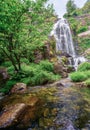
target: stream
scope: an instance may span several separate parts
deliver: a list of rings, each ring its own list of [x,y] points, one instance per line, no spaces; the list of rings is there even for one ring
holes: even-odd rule
[[[27,130],[90,130],[90,94],[90,89],[86,88],[81,88],[71,87],[72,83],[67,81],[67,79],[65,79],[63,80],[61,80],[61,83],[57,83],[57,85],[52,87],[48,86],[48,88],[42,88],[43,92],[43,97],[44,95],[44,90],[46,93],[45,99],[47,95],[47,101],[46,105],[44,109],[44,114],[39,120],[38,118],[38,123],[35,122],[32,127]],[[41,95],[42,91],[40,89],[39,95]],[[62,82],[63,81],[64,86],[59,85],[62,83]],[[55,89],[57,90],[53,91],[51,91]]]
[[[10,104],[14,102],[23,102],[23,97],[25,101],[26,100],[30,98],[27,97],[31,95],[41,99],[45,102],[44,103],[42,106],[35,106],[35,110],[36,109],[39,111],[33,113],[35,117],[37,114],[37,117],[28,124],[29,123],[24,124],[26,125],[26,128],[23,124],[23,128],[19,128],[20,124],[17,124],[12,127],[6,128],[6,130],[90,130],[90,88],[82,88],[74,86],[74,84],[69,80],[71,79],[63,79],[55,83],[44,86],[29,87],[29,93],[23,96],[24,95],[13,95],[9,98],[6,98],[6,100],[5,104],[9,102]],[[40,111],[42,111],[43,109],[43,111],[40,116]],[[38,109],[36,108],[38,107]],[[28,116],[28,113],[27,114]],[[21,124],[22,126],[22,123]]]

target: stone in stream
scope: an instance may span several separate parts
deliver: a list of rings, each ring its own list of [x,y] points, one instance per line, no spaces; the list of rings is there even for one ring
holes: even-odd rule
[[[35,120],[41,116],[43,103],[45,103],[42,100],[37,97],[30,97],[29,95],[24,97],[22,96],[24,95],[18,95],[17,98],[15,94],[16,99],[13,98],[12,99],[11,97],[11,101],[9,97],[7,97],[5,102],[3,103],[5,104],[0,104],[4,107],[1,109],[0,116],[0,128],[4,128],[6,129],[10,128],[10,130],[13,126],[14,127],[16,128],[12,128],[16,130],[17,128],[22,129],[22,128],[26,128],[31,125],[32,125],[32,121]],[[9,103],[7,102],[8,100],[9,102]],[[13,96],[15,95],[10,95]],[[13,102],[12,100],[13,99]]]
[[[16,123],[18,118],[19,118],[20,114],[22,114],[22,113],[27,107],[28,106],[23,103],[18,103],[20,104],[15,104],[14,106],[10,106],[9,108],[9,106],[2,111],[0,115],[0,128],[5,128],[9,126],[11,126],[11,125]]]
[[[12,95],[14,93],[20,93],[18,94],[22,93],[25,93],[27,91],[27,87],[26,84],[22,83],[16,83],[11,90]]]

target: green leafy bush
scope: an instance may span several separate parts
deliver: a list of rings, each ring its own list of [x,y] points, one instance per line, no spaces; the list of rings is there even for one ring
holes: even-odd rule
[[[1,88],[0,91],[1,92],[6,93],[10,92],[9,91],[13,86],[14,85],[18,82],[14,80],[9,80],[9,82],[8,80],[5,86],[6,87]]]
[[[88,78],[87,75],[86,76],[84,72],[73,72],[75,73],[71,73],[70,76],[71,80],[74,82],[79,82],[84,81]]]
[[[9,67],[13,64],[9,61],[5,61],[7,62],[3,62],[2,65],[2,66],[7,67]]]
[[[53,72],[54,68],[52,63],[50,63],[47,59],[46,61],[42,61],[38,64],[32,64],[28,65],[24,64],[22,66],[22,70],[28,74],[27,78],[25,77],[21,79],[21,82],[23,82],[27,84],[28,85],[33,85],[31,86],[35,85],[39,85],[44,84],[48,82],[52,82],[61,78],[60,77],[59,75],[55,75]]]
[[[84,74],[87,75],[88,78],[90,78],[90,71],[84,71]]]
[[[81,64],[78,66],[78,71],[85,71],[90,70],[90,63],[89,62],[85,62]]]
[[[53,82],[54,81],[60,79],[60,76],[56,75],[54,75],[51,71],[50,73],[45,71],[41,71],[43,70],[36,72],[36,74],[33,78],[32,76],[30,83],[31,81],[31,85],[40,85]]]
[[[39,65],[40,69],[48,71],[53,72],[54,68],[52,63],[47,60],[45,61],[41,61],[40,63],[40,67]]]
[[[88,30],[88,26],[79,26],[77,30],[77,33],[81,33],[87,31]]]
[[[55,75],[53,72],[54,68],[52,63],[50,63],[47,59],[46,61],[42,61],[38,64],[31,63],[30,65],[30,63],[28,64],[22,63],[22,67],[21,65],[22,70],[17,73],[14,72],[14,70],[13,66],[10,66],[7,68],[10,75],[11,76],[9,81],[7,83],[5,87],[1,89],[1,91],[7,93],[5,92],[9,92],[9,91],[15,83],[20,82],[22,82],[28,85],[28,86],[41,85],[45,84],[46,83],[50,83],[59,79],[60,79],[60,75]]]

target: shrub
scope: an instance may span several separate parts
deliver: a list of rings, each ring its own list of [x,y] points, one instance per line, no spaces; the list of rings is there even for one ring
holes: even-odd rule
[[[37,71],[34,77],[31,78],[31,84],[34,85],[40,85],[45,84],[49,82],[49,83],[59,79],[61,77],[57,75],[54,75],[51,71],[51,73],[41,70],[42,71]]]
[[[2,65],[2,66],[7,67],[9,67],[13,64],[9,61],[5,61],[7,62],[3,62]]]
[[[31,86],[36,85],[41,85],[46,83],[50,83],[59,79],[60,79],[60,76],[59,75],[55,75],[53,72],[54,68],[53,70],[53,64],[48,61],[42,61],[38,64],[35,64],[31,63],[33,64],[28,64],[28,65],[24,63],[23,62],[21,67],[22,69],[20,72],[16,73],[14,72],[14,68],[12,66],[8,67],[8,71],[10,75],[11,76],[9,81],[8,81],[6,85],[1,91],[6,92],[4,93],[8,92],[9,92],[9,91],[13,85],[17,82],[22,82],[28,85],[28,86],[31,85]]]
[[[89,62],[85,62],[83,63],[78,66],[78,71],[83,71],[90,70],[90,63]]]
[[[75,73],[71,73],[70,76],[71,80],[75,82],[78,82],[83,81],[87,79],[87,74],[86,76],[84,72],[73,72]]]
[[[81,33],[87,31],[88,30],[88,26],[80,26],[80,24],[77,30],[77,33]]]
[[[10,89],[11,89],[13,85],[15,85],[17,81],[13,80],[9,80],[9,82],[8,80],[4,88],[0,89],[0,92],[7,93],[8,93]]]
[[[45,61],[41,61],[39,65],[40,69],[48,71],[53,72],[54,68],[52,63],[47,60]]]

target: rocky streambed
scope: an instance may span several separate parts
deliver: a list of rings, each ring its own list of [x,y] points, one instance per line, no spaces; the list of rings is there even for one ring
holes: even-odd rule
[[[56,82],[56,83],[44,86],[38,86],[30,88],[27,93],[21,94],[14,94],[7,96],[3,99],[1,100],[0,105],[0,127],[1,129],[12,130],[20,129],[25,130],[90,130],[90,89],[88,88],[81,88],[74,86],[74,84],[68,79],[63,79],[63,80]]]

